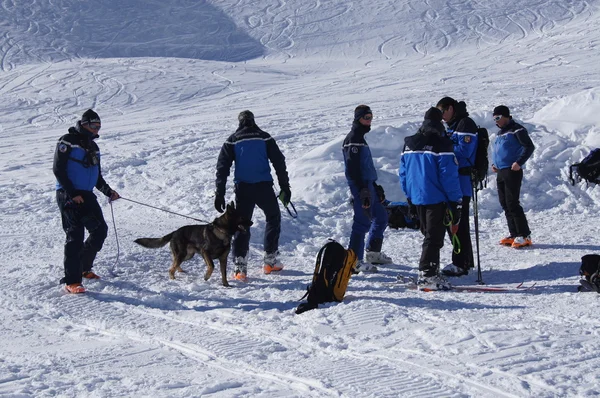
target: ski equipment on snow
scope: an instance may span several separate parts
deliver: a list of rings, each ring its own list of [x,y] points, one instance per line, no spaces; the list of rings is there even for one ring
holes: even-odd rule
[[[330,239],[319,251],[317,257],[312,282],[307,288],[307,292],[301,299],[307,298],[307,302],[300,304],[296,310],[296,314],[300,314],[306,311],[317,308],[319,304],[332,301],[339,302],[343,300],[353,269],[357,263],[357,257],[352,249],[345,250],[342,245],[335,241]]]
[[[447,290],[419,289],[414,277],[402,275],[397,275],[398,283],[407,289],[412,290],[418,290],[426,292],[442,291],[443,292],[470,292],[474,293],[481,292],[524,292],[533,289],[536,285],[536,283],[526,285],[523,282],[515,286],[499,286],[477,285],[451,285],[451,289]]]
[[[581,162],[573,164],[569,168],[569,179],[572,185],[573,185],[582,180],[596,184],[600,184],[600,147],[591,151]],[[572,175],[575,174],[575,177]]]
[[[584,278],[580,282],[581,286],[578,287],[578,291],[595,291],[600,293],[600,255],[594,254],[589,254],[582,257],[582,263],[579,270],[580,275]]]

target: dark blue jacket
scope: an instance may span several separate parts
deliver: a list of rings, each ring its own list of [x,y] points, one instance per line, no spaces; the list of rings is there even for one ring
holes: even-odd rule
[[[459,172],[460,185],[463,196],[472,196],[472,185],[470,167],[474,166],[478,142],[477,131],[478,128],[475,122],[471,119],[462,102],[456,105],[454,118],[448,124],[447,133],[452,141],[454,146],[454,151],[458,164],[458,168],[466,171],[463,173]]]
[[[445,132],[442,124],[426,119],[417,134],[405,138],[405,144],[400,161],[400,182],[403,190],[409,200],[415,205],[427,205],[461,201],[463,196],[459,185],[458,170],[458,164],[453,149],[453,143],[448,137],[444,136]]]
[[[377,180],[377,173],[372,159],[372,155],[369,147],[364,137],[370,130],[370,126],[365,126],[354,120],[351,130],[348,134],[343,142],[342,148],[345,166],[345,173],[348,183],[356,186],[359,190],[368,186]]]
[[[511,119],[507,125],[499,131],[493,145],[493,164],[496,168],[501,169],[510,168],[515,161],[523,168],[525,163],[530,157],[534,151],[535,147],[525,128]]]
[[[78,191],[86,192],[91,192],[95,187],[108,197],[112,191],[110,187],[103,178],[101,173],[100,154],[99,148],[93,140],[96,136],[82,128],[78,121],[76,126],[69,128],[68,133],[60,138],[57,144],[54,157],[53,170],[57,180],[56,185],[56,190],[64,189],[71,198],[80,194]]]
[[[217,162],[216,181],[216,190],[219,195],[224,195],[227,179],[230,173],[231,166],[235,161],[234,184],[245,183],[273,182],[269,160],[274,166],[277,176],[280,189],[289,189],[289,180],[284,156],[275,141],[268,133],[263,131],[255,124],[249,125],[240,125],[236,132],[230,136],[222,146]]]

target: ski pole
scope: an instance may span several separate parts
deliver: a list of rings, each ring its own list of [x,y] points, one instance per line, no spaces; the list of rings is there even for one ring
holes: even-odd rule
[[[485,284],[483,280],[482,275],[480,261],[479,233],[478,218],[478,203],[477,188],[473,186],[474,206],[474,219],[475,235],[477,255],[477,278],[476,282],[479,284]]]

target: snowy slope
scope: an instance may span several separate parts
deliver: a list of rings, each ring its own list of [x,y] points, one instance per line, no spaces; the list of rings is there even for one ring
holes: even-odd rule
[[[0,176],[1,210],[0,261],[0,395],[13,397],[46,396],[264,397],[531,396],[594,396],[600,393],[597,294],[576,294],[580,256],[600,251],[600,187],[568,184],[566,167],[600,145],[600,56],[600,1],[347,1],[113,1],[82,2],[41,0],[33,2],[4,1],[0,5]],[[446,94],[466,101],[473,120],[495,133],[490,109],[504,103],[529,130],[537,149],[526,167],[522,199],[536,244],[530,250],[514,251],[495,244],[507,231],[492,179],[479,196],[481,266],[488,285],[537,284],[533,290],[504,293],[421,293],[404,289],[395,282],[397,273],[415,275],[422,237],[418,231],[387,231],[383,249],[396,261],[378,274],[353,277],[345,301],[297,316],[293,312],[311,277],[316,253],[327,237],[348,244],[352,216],[339,145],[349,129],[354,106],[366,102],[375,112],[374,128],[367,137],[389,199],[404,199],[396,177],[403,138],[416,132],[426,110]],[[104,121],[99,140],[105,178],[123,197],[207,221],[218,215],[213,208],[214,170],[220,145],[235,128],[238,111],[252,109],[259,125],[274,136],[287,159],[298,220],[284,214],[280,247],[286,267],[280,276],[261,274],[263,214],[255,212],[250,259],[250,282],[223,289],[217,277],[203,282],[204,265],[199,258],[183,264],[188,273],[168,280],[169,250],[146,250],[132,243],[137,237],[162,235],[193,221],[123,200],[110,205],[101,200],[110,231],[94,269],[104,278],[86,283],[87,295],[67,296],[60,289],[64,235],[54,197],[51,165],[56,141],[89,106],[97,110]],[[477,277],[471,274],[455,283],[472,284]],[[450,262],[450,247],[446,246],[441,257]]]

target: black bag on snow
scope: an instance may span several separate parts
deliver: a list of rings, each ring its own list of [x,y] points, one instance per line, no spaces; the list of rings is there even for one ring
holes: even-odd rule
[[[420,228],[420,222],[419,218],[415,216],[411,216],[408,203],[404,202],[390,202],[385,205],[386,210],[388,214],[388,227],[395,229],[403,228],[418,229]]]
[[[578,291],[594,291],[600,293],[600,255],[592,254],[582,256],[582,263],[579,270],[580,275],[584,278],[580,282],[581,285],[578,287]]]
[[[600,185],[600,147],[591,151],[581,162],[573,164],[569,168],[569,179],[572,185],[582,180]],[[574,181],[576,177],[578,181]],[[575,178],[573,175],[575,171]]]
[[[476,151],[475,163],[471,169],[471,178],[475,189],[479,190],[484,188],[487,184],[487,177],[489,166],[488,152],[489,142],[490,144],[489,135],[487,129],[479,126],[477,131],[478,143]]]
[[[313,275],[312,283],[307,287],[307,292],[301,299],[307,298],[307,302],[300,304],[296,310],[296,314],[300,314],[306,311],[317,308],[319,304],[332,301],[341,302],[344,296],[353,270],[357,262],[357,257],[352,249],[346,250],[342,245],[335,241],[330,239],[320,250],[317,256],[315,269]]]

